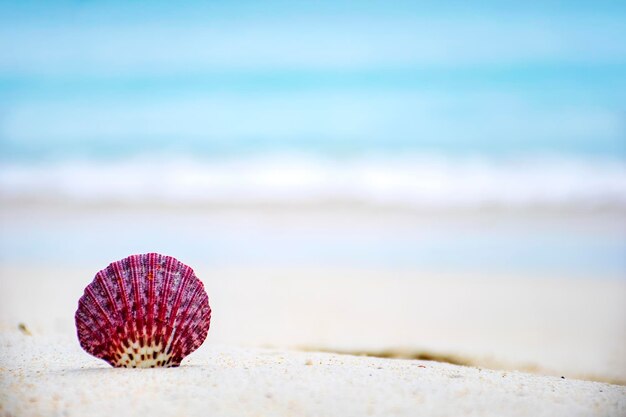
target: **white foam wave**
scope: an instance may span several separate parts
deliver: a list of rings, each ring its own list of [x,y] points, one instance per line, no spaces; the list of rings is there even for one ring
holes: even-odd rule
[[[183,204],[200,202],[213,203],[301,203],[339,201],[354,201],[373,204],[424,207],[468,207],[495,205],[508,207],[544,205],[567,205],[584,206],[613,205],[626,206],[626,163],[616,160],[595,161],[547,158],[530,158],[497,162],[471,158],[455,159],[416,155],[388,157],[359,157],[339,159],[328,159],[299,155],[268,155],[256,157],[208,160],[179,157],[171,159],[163,157],[143,158],[113,162],[80,161],[32,164],[6,163],[0,166],[0,192],[4,198],[53,198],[97,202],[114,201],[131,202],[152,201]]]

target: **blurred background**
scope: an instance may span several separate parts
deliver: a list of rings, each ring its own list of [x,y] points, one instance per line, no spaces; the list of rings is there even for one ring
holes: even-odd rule
[[[185,2],[61,1],[57,2],[5,1],[0,4],[0,254],[5,290],[24,265],[37,269],[28,288],[35,292],[49,270],[79,267],[87,271],[71,290],[77,297],[96,271],[130,254],[154,251],[170,254],[200,270],[210,296],[223,305],[223,321],[266,314],[270,323],[249,338],[216,328],[216,340],[349,348],[359,347],[420,346],[452,352],[493,353],[483,347],[506,339],[498,353],[516,346],[532,363],[547,334],[562,327],[541,328],[546,319],[534,298],[508,314],[500,310],[521,294],[539,295],[549,285],[548,306],[565,282],[621,282],[626,278],[626,10],[623,2],[468,2],[271,1]],[[464,308],[479,302],[471,294],[480,294],[481,316],[470,316],[485,324],[498,315],[519,320],[509,335],[499,326],[487,326],[474,338],[446,324],[468,313]],[[626,332],[625,292],[617,291],[619,305],[602,316],[608,332],[620,339]],[[370,313],[368,304],[391,308],[379,325],[398,331],[384,335],[354,325]],[[249,288],[272,299],[300,293],[297,304],[268,313]],[[306,322],[296,306],[331,312],[341,325]],[[617,377],[626,377],[623,342],[611,339],[609,368],[618,366]],[[564,324],[585,307],[565,297],[569,305],[555,304]],[[443,317],[432,333],[419,333],[425,324],[409,321],[417,317]],[[514,276],[528,283],[520,292],[498,282]],[[261,309],[238,316],[227,300]],[[458,309],[439,311],[451,298]],[[580,330],[568,332],[569,344]],[[410,320],[393,327],[399,316]],[[59,319],[60,329],[73,326]],[[358,291],[368,281],[369,293]]]

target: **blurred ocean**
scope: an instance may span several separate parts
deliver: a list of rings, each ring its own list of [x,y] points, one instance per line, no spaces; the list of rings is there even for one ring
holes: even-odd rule
[[[540,206],[623,207],[626,202],[626,31],[624,7],[618,3],[576,2],[563,9],[555,2],[524,6],[489,4],[469,8],[455,3],[401,2],[392,7],[379,2],[315,3],[268,2],[262,5],[241,1],[214,6],[192,1],[177,7],[164,2],[69,2],[54,5],[36,2],[4,2],[0,8],[0,194],[5,198],[54,198],[91,201],[234,202],[352,201],[425,207]]]
[[[284,206],[338,203],[437,211],[494,208],[513,213],[546,209],[552,213],[586,212],[607,234],[569,233],[572,229],[544,226],[534,237],[524,234],[529,219],[520,220],[513,233],[506,227],[486,240],[479,253],[463,258],[471,264],[540,264],[544,256],[562,267],[574,258],[573,269],[626,271],[623,215],[626,208],[626,8],[622,2],[550,2],[515,4],[488,2],[470,6],[454,2],[246,2],[203,3],[66,1],[53,4],[24,1],[0,3],[0,197],[4,203],[25,201],[85,203],[155,203],[167,206],[260,204]],[[367,260],[382,250],[389,264],[411,264],[416,259],[405,240],[388,237],[359,252],[354,240],[335,251],[345,259]],[[44,230],[33,240],[5,219],[4,257],[28,253],[54,257],[54,238]],[[461,247],[452,226],[439,246],[414,246],[444,264],[454,262],[487,235],[477,230]],[[289,253],[302,245],[302,254],[316,251],[294,234],[275,253]],[[316,248],[337,246],[331,226]],[[254,246],[259,246],[272,231],[262,226]],[[67,233],[85,244],[81,227]],[[409,240],[421,232],[410,228]],[[547,249],[536,242],[553,242]],[[226,247],[217,240],[211,248]],[[357,248],[352,259],[347,248]]]
[[[104,160],[86,157],[48,161],[36,159],[2,164],[0,171],[0,188],[2,197],[13,200],[139,203],[146,202],[180,206],[191,204],[289,204],[344,203],[419,209],[475,209],[479,208],[588,210],[593,209],[626,209],[626,168],[620,160],[586,160],[548,156],[508,161],[501,157],[495,158],[395,153],[384,155],[335,156],[277,152],[273,153],[231,155],[220,158],[204,155],[199,151],[194,153],[123,156]]]

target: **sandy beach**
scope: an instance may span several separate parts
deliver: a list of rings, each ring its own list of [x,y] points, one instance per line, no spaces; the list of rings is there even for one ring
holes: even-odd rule
[[[2,265],[1,340],[2,346],[0,391],[3,416],[80,416],[137,415],[147,413],[158,416],[233,415],[317,416],[403,415],[622,416],[626,410],[626,388],[622,384],[626,381],[624,308],[625,282],[578,279],[529,280],[521,277],[468,277],[418,274],[414,271],[301,270],[196,268],[210,294],[214,315],[207,342],[176,369],[138,370],[113,369],[81,350],[74,333],[73,316],[76,302],[91,274],[83,268]],[[463,365],[420,360],[365,357],[360,354],[403,357],[427,357]],[[300,281],[291,279],[297,273]]]
[[[101,416],[124,415],[183,416],[365,416],[445,416],[468,415],[495,416],[623,416],[626,411],[626,387],[616,385],[458,366],[428,361],[383,359],[321,353],[208,345],[192,355],[180,368],[160,369],[116,369],[84,354],[71,338],[23,335],[15,331],[3,331],[0,337],[2,349],[0,391],[0,413],[4,416]]]
[[[554,279],[532,280],[522,277],[484,277],[434,274],[412,271],[382,271],[338,269],[326,270],[262,269],[214,269],[197,268],[197,272],[205,279],[214,313],[208,343],[395,355],[402,357],[423,354],[453,357],[459,362],[501,369],[521,369],[543,374],[624,383],[626,379],[626,359],[624,341],[626,337],[626,282],[614,280]],[[73,313],[90,271],[80,268],[4,266],[0,269],[3,296],[2,315],[3,330],[11,330],[23,322],[38,335],[74,335]]]
[[[392,238],[413,246],[420,241],[402,241],[408,235],[421,233],[425,240],[444,234],[466,238],[499,230],[524,230],[524,222],[557,232],[575,227],[584,236],[619,236],[620,230],[611,228],[623,218],[618,214],[601,223],[586,215],[556,216],[529,214],[523,222],[510,223],[506,215],[485,217],[477,214],[438,216],[383,211],[299,210],[236,210],[49,207],[5,206],[2,211],[4,257],[0,263],[0,337],[2,342],[0,397],[4,416],[159,415],[236,415],[317,416],[403,415],[622,416],[626,406],[626,282],[616,274],[578,270],[532,272],[501,269],[431,268],[426,264],[362,262]],[[81,350],[76,337],[73,318],[79,296],[97,271],[120,254],[148,245],[169,253],[184,253],[205,286],[214,312],[207,341],[177,369],[115,370]],[[335,262],[332,253],[318,252],[326,241],[339,248],[346,244],[363,252],[345,251],[348,262]],[[175,227],[152,231],[153,224],[165,224],[175,216]],[[133,236],[148,240],[138,247]],[[375,236],[376,246],[362,245]],[[402,247],[385,249],[393,256]],[[331,261],[319,263],[320,253]]]

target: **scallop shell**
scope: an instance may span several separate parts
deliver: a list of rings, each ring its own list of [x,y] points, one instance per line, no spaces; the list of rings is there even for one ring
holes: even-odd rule
[[[179,366],[183,358],[193,352],[205,341],[210,325],[211,311],[203,284],[195,275],[192,269],[172,257],[153,253],[134,255],[113,263],[96,274],[94,280],[88,285],[79,301],[75,317],[78,337],[81,347],[90,354],[104,360],[115,367],[172,367]]]

